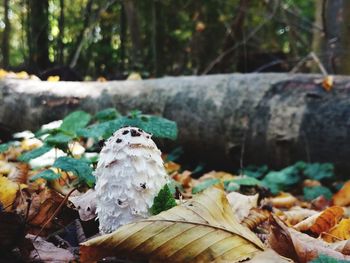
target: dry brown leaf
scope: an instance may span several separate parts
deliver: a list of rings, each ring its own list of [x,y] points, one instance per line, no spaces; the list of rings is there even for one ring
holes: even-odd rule
[[[345,255],[350,255],[350,240],[342,240],[344,241],[340,241],[332,243],[332,248],[333,246],[334,250],[338,251]]]
[[[258,253],[251,259],[247,261],[244,262],[248,263],[283,263],[294,262],[294,261],[288,258],[281,256],[271,248],[269,248],[264,251]]]
[[[220,179],[221,181],[230,180],[231,180],[237,177],[235,175],[226,172],[218,171],[220,172],[212,171],[210,172],[205,174],[198,179],[200,182],[204,181],[208,179]]]
[[[271,228],[271,232],[269,236],[269,243],[272,248],[278,253],[283,256],[290,258],[297,262],[305,263],[310,261],[316,258],[321,254],[343,260],[350,260],[350,256],[346,256],[339,252],[334,250],[331,245],[319,239],[313,238],[303,233],[297,231],[284,225],[282,221],[274,216],[270,216]]]
[[[334,193],[332,200],[334,205],[341,206],[348,206],[350,203],[350,180],[343,185],[343,186],[335,195]]]
[[[277,196],[273,198],[270,199],[270,201],[274,207],[281,208],[289,208],[295,205],[297,201],[298,201],[296,197],[295,197],[289,193],[286,193],[282,192]]]
[[[23,151],[29,151],[34,149],[37,148],[41,147],[43,144],[44,143],[40,140],[36,138],[28,138],[21,141],[21,147]]]
[[[14,182],[23,184],[27,183],[29,175],[29,165],[25,163],[16,163],[15,170],[14,168],[8,176],[7,176],[10,180]]]
[[[35,238],[35,236],[29,234],[25,237],[30,240],[31,240],[35,249],[31,251],[29,258],[31,262],[50,262],[54,263],[65,262],[70,262],[74,260],[74,255],[69,251],[65,249],[59,248],[57,247],[53,244],[44,240],[43,238],[39,237]]]
[[[240,223],[245,217],[247,217],[251,209],[257,207],[259,194],[253,195],[250,196],[241,194],[236,192],[232,192],[228,194],[227,194],[226,198],[227,198],[234,214]]]
[[[256,208],[252,208],[254,209],[251,209],[247,217],[244,218],[241,223],[245,226],[252,230],[267,220],[269,219],[270,213],[268,210],[264,210]]]
[[[294,229],[295,229],[302,232],[308,231],[311,227],[315,223],[317,218],[321,215],[322,212],[319,212],[305,219],[298,223],[299,224],[294,225]]]
[[[33,207],[32,214],[29,214],[29,223],[34,226],[38,226],[42,227],[48,220],[53,214],[63,200],[64,199],[61,195],[54,191],[48,190],[50,189],[45,189],[44,191],[40,192],[38,197],[34,200],[32,202]],[[47,224],[46,223],[45,228],[49,228],[53,225],[52,224],[51,222]]]
[[[284,212],[285,213],[281,216],[280,217],[283,221],[289,225],[295,225],[308,218],[316,214],[319,214],[319,212],[315,210],[308,209],[302,208],[298,206],[299,207],[293,207],[289,210]]]
[[[328,232],[323,234],[322,237],[326,242],[332,242],[350,239],[350,219],[342,219],[339,224],[334,227]]]
[[[174,162],[170,161],[168,163],[167,161],[164,165],[165,168],[169,175],[170,173],[171,175],[171,173],[179,171],[181,167],[180,165]]]
[[[314,233],[319,235],[323,232],[327,232],[337,224],[342,217],[344,213],[344,209],[338,206],[333,206],[328,208],[320,214],[320,215],[316,220],[314,224],[310,227],[310,230]]]
[[[172,178],[176,181],[180,183],[184,188],[188,188],[192,186],[192,179],[191,175],[193,173],[187,170],[186,170],[181,173],[175,173]]]
[[[100,258],[113,255],[122,256],[131,256],[138,258],[147,259],[151,261],[174,262],[236,262],[250,258],[264,247],[256,235],[247,228],[241,225],[235,218],[223,191],[212,187],[197,195],[191,200],[169,210],[147,219],[123,226],[111,234],[98,237],[83,243],[80,250],[82,262],[91,262]]]

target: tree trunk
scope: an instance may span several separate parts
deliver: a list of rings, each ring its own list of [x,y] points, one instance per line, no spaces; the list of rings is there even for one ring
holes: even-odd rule
[[[343,0],[318,0],[316,3],[315,16],[316,26],[322,30],[315,29],[313,40],[313,51],[319,56],[322,63],[329,74],[350,74],[350,52],[348,52],[350,41],[350,18],[348,14],[350,11],[350,2]]]
[[[60,66],[64,65],[64,42],[63,44],[64,32],[65,25],[64,21],[65,19],[64,12],[64,8],[65,4],[64,0],[60,0],[60,14],[58,23],[59,25],[58,45],[58,63]]]
[[[123,75],[125,70],[125,59],[126,41],[126,20],[125,9],[123,3],[120,3],[121,7],[120,22],[120,69],[121,75]]]
[[[48,0],[29,0],[30,26],[30,34],[31,38],[30,40],[32,48],[31,49],[30,59],[35,71],[39,72],[48,68],[49,64],[49,58],[48,54],[49,44],[48,36],[49,24],[48,18],[49,14],[48,7]]]
[[[132,45],[131,56],[132,65],[131,65],[133,70],[137,70],[140,68],[141,56],[142,58],[141,51],[141,40],[140,25],[139,21],[138,14],[134,0],[124,0],[123,3],[127,21],[128,25],[129,32]]]
[[[220,169],[238,167],[242,158],[245,164],[267,164],[272,168],[280,168],[301,160],[316,162],[333,162],[340,170],[349,172],[350,168],[349,158],[350,124],[346,119],[350,114],[350,77],[336,77],[334,90],[326,92],[315,82],[323,78],[319,75],[287,74],[230,74],[195,77],[170,77],[159,79],[139,81],[81,82],[47,82],[12,80],[0,81],[0,119],[5,124],[18,130],[29,129],[35,130],[42,124],[61,118],[73,110],[81,109],[94,113],[106,107],[115,107],[123,113],[135,109],[139,109],[146,113],[162,115],[177,122],[179,129],[179,137],[176,143],[182,145],[190,160],[204,161]],[[166,142],[165,146],[174,146],[174,143]],[[242,147],[244,147],[244,156],[242,156]]]
[[[5,27],[3,32],[2,41],[2,49],[1,47],[2,55],[2,65],[5,69],[9,67],[9,49],[10,33],[10,29],[9,10],[9,0],[4,0],[4,21]]]

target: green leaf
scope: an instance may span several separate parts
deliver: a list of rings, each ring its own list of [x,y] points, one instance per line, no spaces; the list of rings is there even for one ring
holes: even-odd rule
[[[304,199],[308,201],[310,201],[322,195],[328,200],[331,200],[333,195],[331,191],[327,187],[321,186],[315,186],[313,187],[304,187],[303,189]]]
[[[56,134],[50,135],[43,141],[47,144],[53,147],[55,147],[59,148],[63,150],[66,150],[68,146],[68,143],[75,137],[62,133],[63,132],[59,132]]]
[[[21,155],[17,158],[18,160],[24,162],[28,162],[32,159],[36,158],[44,154],[52,149],[52,147],[44,144],[44,145],[38,148],[27,152]]]
[[[88,123],[89,123],[91,119],[91,115],[83,111],[76,111],[71,113],[64,118],[62,123],[59,129],[66,132],[74,134],[78,129],[86,127]]]
[[[257,178],[262,178],[268,171],[268,166],[266,165],[264,165],[260,167],[255,166],[251,165],[249,166],[248,166],[239,173],[246,175],[250,177]]]
[[[135,117],[122,117],[115,120],[108,121],[101,123],[89,126],[89,127],[77,130],[77,135],[82,137],[89,138],[99,138],[101,137],[105,139],[110,137],[115,131],[125,126],[132,126],[140,128],[147,132],[152,134],[156,137],[163,138],[176,139],[177,135],[177,126],[175,122],[160,117],[154,116],[150,116],[142,115],[140,116],[136,114]]]
[[[94,138],[98,139],[102,137],[103,138],[108,138],[111,134],[112,136],[113,131],[109,131],[111,130],[110,125],[111,127],[111,121],[107,121],[102,123],[92,125],[88,127],[77,130],[76,134],[81,137],[88,138]]]
[[[127,117],[123,117],[111,122],[110,130],[111,134],[116,130],[124,126],[134,126],[140,128],[149,133],[153,134],[155,137],[164,138],[175,140],[177,136],[177,127],[176,123],[167,119],[161,117],[155,116],[142,115],[136,118]]]
[[[312,263],[349,263],[350,261],[346,260],[342,260],[330,257],[331,256],[321,254],[318,256],[319,257],[309,262]]]
[[[239,185],[234,182],[230,182],[226,184],[225,185],[225,189],[227,192],[231,192],[238,191],[240,189],[240,185]]]
[[[192,189],[192,193],[195,194],[204,190],[216,184],[220,183],[220,180],[215,178],[211,178],[213,179],[208,179],[200,183],[194,187]]]
[[[283,191],[290,188],[300,182],[302,173],[304,166],[303,162],[299,162],[295,164],[295,165],[287,167],[280,171],[272,171],[267,174],[262,181],[263,185],[268,188],[270,189],[270,190],[273,194],[277,194],[281,191]]]
[[[176,206],[176,202],[167,184],[160,190],[160,191],[156,197],[155,196],[154,201],[152,207],[150,208],[150,212],[154,215],[158,214],[163,211],[165,211],[175,206]]]
[[[9,142],[1,144],[0,145],[0,153],[6,152],[10,147],[10,146],[14,144],[14,142]]]
[[[109,108],[102,110],[97,113],[96,113],[95,117],[98,121],[103,122],[113,120],[118,118],[122,116],[121,115],[115,108]]]
[[[91,187],[95,182],[95,178],[92,173],[92,168],[91,168],[89,163],[84,160],[71,158],[72,157],[60,157],[54,162],[53,167],[59,168],[65,171],[69,171],[73,172],[76,176],[78,176],[79,180],[86,183],[87,185]]]
[[[182,147],[177,147],[168,154],[167,155],[166,160],[169,161],[175,161],[180,158],[180,157],[184,152],[184,151]]]
[[[330,163],[314,163],[310,164],[307,164],[305,169],[304,171],[304,175],[308,178],[315,180],[321,180],[330,178],[334,177],[334,165]]]
[[[30,178],[30,181],[34,181],[40,178],[42,178],[48,181],[51,181],[60,178],[61,175],[59,173],[55,173],[53,170],[49,169],[47,170],[46,170],[37,174]]]
[[[239,185],[247,186],[251,186],[262,185],[262,182],[252,177],[243,177],[245,178],[241,178],[224,181],[224,185],[227,181],[228,183],[233,182]]]

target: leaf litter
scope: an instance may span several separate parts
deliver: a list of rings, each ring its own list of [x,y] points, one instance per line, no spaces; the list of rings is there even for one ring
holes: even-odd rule
[[[0,144],[0,260],[14,259],[31,261],[73,261],[92,262],[108,257],[118,259],[178,262],[344,262],[350,261],[350,181],[345,181],[335,175],[333,165],[328,163],[310,163],[300,162],[278,171],[270,171],[267,166],[249,166],[235,173],[216,171],[206,172],[186,170],[175,159],[181,152],[178,148],[175,153],[163,154],[165,168],[171,180],[155,199],[152,208],[153,216],[122,226],[110,234],[100,235],[98,231],[94,186],[95,180],[93,173],[96,167],[101,140],[108,138],[116,129],[126,125],[134,125],[160,138],[175,139],[177,134],[176,124],[161,117],[146,115],[136,111],[124,116],[114,109],[106,109],[93,116],[80,110],[69,115],[62,121],[47,125],[35,133],[18,134],[15,140]]]

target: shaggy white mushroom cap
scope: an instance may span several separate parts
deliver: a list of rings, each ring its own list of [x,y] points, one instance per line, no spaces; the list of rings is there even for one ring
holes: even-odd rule
[[[148,133],[136,127],[125,127],[116,131],[106,142],[100,154],[99,160],[95,174],[96,178],[96,184],[95,188],[96,192],[97,212],[100,224],[100,233],[110,233],[120,226],[149,216],[149,210],[153,203],[154,198],[168,181],[169,179],[164,167],[160,152]]]

